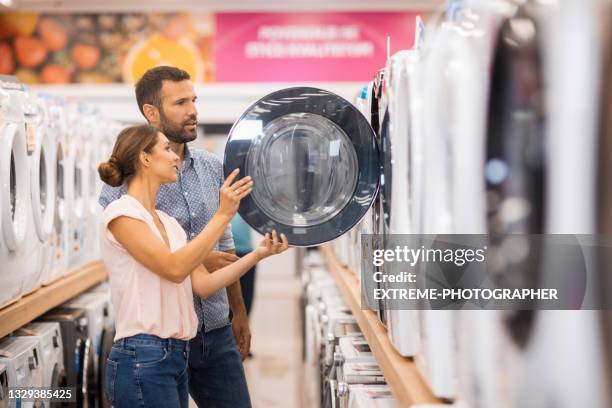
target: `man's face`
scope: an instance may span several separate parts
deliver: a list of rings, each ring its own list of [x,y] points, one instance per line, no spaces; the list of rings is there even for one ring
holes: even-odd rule
[[[195,104],[196,98],[195,92],[192,83],[188,80],[177,82],[165,80],[162,83],[161,95],[160,124],[160,129],[167,137],[171,141],[177,143],[184,143],[192,141],[197,137],[197,112]]]

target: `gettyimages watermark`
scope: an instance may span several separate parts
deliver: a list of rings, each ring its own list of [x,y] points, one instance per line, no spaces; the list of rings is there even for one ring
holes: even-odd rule
[[[381,235],[363,234],[361,246],[362,309],[417,310],[612,310],[612,278],[612,237],[599,235]]]

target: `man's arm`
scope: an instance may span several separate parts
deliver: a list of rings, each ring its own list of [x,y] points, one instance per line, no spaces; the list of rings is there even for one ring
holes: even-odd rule
[[[226,288],[228,301],[233,314],[232,327],[237,343],[238,348],[242,361],[248,356],[250,349],[251,335],[248,318],[239,280]],[[235,255],[235,250],[228,250],[227,252]]]

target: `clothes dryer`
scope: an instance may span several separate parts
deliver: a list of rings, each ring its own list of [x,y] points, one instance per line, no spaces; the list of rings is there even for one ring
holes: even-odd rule
[[[290,244],[296,246],[311,246],[332,240],[350,230],[368,211],[378,190],[379,180],[379,152],[375,134],[364,116],[351,104],[337,95],[320,89],[303,87],[280,90],[264,97],[251,106],[233,126],[227,142],[224,160],[224,169],[227,174],[239,167],[241,176],[250,175],[257,186],[249,197],[242,200],[239,213],[258,233],[274,230],[287,236]]]
[[[31,230],[31,209],[29,176],[23,108],[23,99],[17,94],[23,91],[23,85],[11,77],[0,76],[0,143],[0,219],[1,223],[0,246],[0,261],[3,266],[0,274],[4,290],[0,291],[0,307],[8,304],[18,299],[23,291],[25,281],[28,276],[23,272],[30,270],[26,257],[28,246],[27,239]]]
[[[0,342],[0,365],[6,366],[6,371],[9,388],[19,387],[30,388],[42,386],[42,377],[41,354],[39,346],[39,341],[35,339],[22,337],[5,337]],[[28,401],[14,401],[7,406],[33,407],[39,406],[40,402]]]
[[[68,387],[76,387],[77,397],[77,406],[82,407],[91,407],[92,400],[89,394],[91,388],[90,384],[95,381],[94,360],[94,352],[91,341],[89,338],[89,328],[86,310],[73,308],[57,307],[39,318],[39,321],[54,322],[58,322],[60,326],[62,338],[64,364],[66,372],[66,382]]]
[[[15,333],[16,336],[36,339],[39,343],[41,368],[42,372],[41,386],[57,388],[66,386],[66,379],[63,354],[63,347],[59,323],[51,322],[33,322],[20,329]]]

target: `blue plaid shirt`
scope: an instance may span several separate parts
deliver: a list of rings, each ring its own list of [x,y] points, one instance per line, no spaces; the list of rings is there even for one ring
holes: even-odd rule
[[[218,208],[220,188],[224,180],[222,165],[216,156],[206,151],[197,149],[190,150],[186,145],[184,163],[179,173],[177,183],[162,185],[158,194],[156,207],[173,217],[178,221],[185,231],[189,240],[193,239],[205,226],[210,220]],[[225,326],[229,324],[229,307],[226,290],[222,289],[207,299],[202,299],[194,294],[194,303],[199,322],[198,327],[199,332],[203,327],[206,332]],[[103,208],[126,193],[127,186],[113,187],[104,184],[99,201]],[[222,251],[234,250],[234,243],[231,228],[229,225],[214,249]]]

